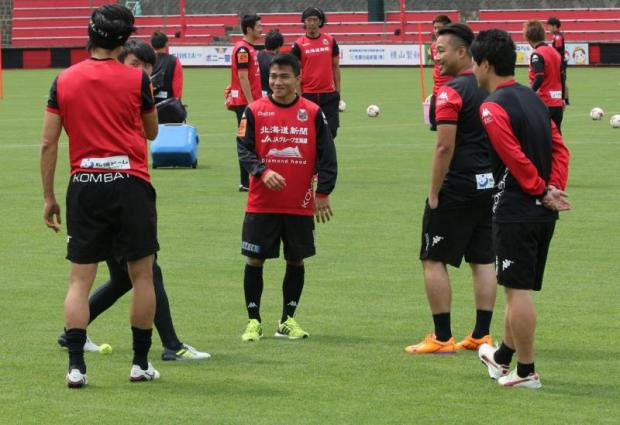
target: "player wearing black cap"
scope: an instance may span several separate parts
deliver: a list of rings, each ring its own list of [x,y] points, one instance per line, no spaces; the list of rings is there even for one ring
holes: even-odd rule
[[[321,9],[314,7],[309,7],[303,11],[301,20],[304,26],[305,34],[294,42],[292,52],[301,62],[302,70],[301,83],[299,89],[303,96],[319,105],[325,114],[332,137],[336,137],[339,126],[339,106],[341,86],[341,80],[339,62],[339,47],[334,37],[321,31],[327,20],[325,14]]]
[[[570,209],[564,190],[568,175],[569,153],[543,102],[531,89],[515,82],[514,75],[516,56],[515,44],[506,32],[499,30],[481,31],[471,49],[475,62],[474,71],[480,85],[491,93],[480,108],[480,115],[489,139],[498,160],[499,180],[494,196],[493,211],[493,242],[498,283],[506,289],[506,308],[503,343],[497,349],[486,343],[479,348],[479,357],[487,367],[489,376],[505,387],[541,388],[540,378],[535,371],[533,347],[536,324],[536,314],[531,292],[541,290],[547,255],[559,211]],[[509,373],[509,366],[516,351],[518,361],[517,368]]]
[[[487,140],[478,115],[478,108],[488,93],[479,89],[471,68],[472,60],[469,47],[475,37],[470,28],[462,24],[450,24],[438,31],[436,60],[439,64],[441,75],[450,75],[455,78],[438,89],[436,103],[437,143],[433,159],[431,183],[424,212],[420,255],[423,265],[425,287],[433,317],[435,331],[419,343],[405,348],[409,354],[450,353],[460,349],[476,350],[482,343],[491,342],[490,327],[495,300],[496,288],[491,241],[491,198],[494,181]],[[476,311],[476,322],[473,332],[461,342],[456,343],[451,331],[451,288],[447,265],[459,267],[463,258],[471,265],[474,284]]]

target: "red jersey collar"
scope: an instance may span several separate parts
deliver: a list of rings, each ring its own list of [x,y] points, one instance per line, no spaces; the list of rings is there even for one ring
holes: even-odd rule
[[[458,74],[458,76],[462,75],[466,75],[473,74],[473,69],[467,69],[463,71]]]
[[[516,84],[516,81],[513,79],[506,81],[500,84],[496,87],[496,90],[501,88],[504,87]]]

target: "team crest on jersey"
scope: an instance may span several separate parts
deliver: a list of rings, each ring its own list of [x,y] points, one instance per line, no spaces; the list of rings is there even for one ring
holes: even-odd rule
[[[328,45],[329,43],[329,41],[327,39],[323,39],[323,43],[324,45]]]
[[[304,122],[308,120],[308,114],[307,110],[302,108],[303,109],[299,109],[297,113],[297,119],[302,122]]]

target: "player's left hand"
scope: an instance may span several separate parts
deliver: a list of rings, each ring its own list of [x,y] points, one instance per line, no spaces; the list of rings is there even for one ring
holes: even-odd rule
[[[50,228],[56,232],[59,232],[61,223],[60,208],[59,204],[57,203],[55,199],[50,200],[46,200],[44,204],[44,221],[47,227]]]
[[[325,223],[333,216],[333,212],[330,205],[330,200],[329,196],[320,196],[316,195],[314,203],[314,212],[317,222]]]
[[[436,209],[438,206],[438,198],[437,196],[433,196],[429,194],[427,201],[428,205],[430,209]]]
[[[572,204],[568,200],[568,194],[565,192],[553,186],[549,186],[546,194],[542,200],[543,206],[554,211],[559,211],[557,212],[566,211],[572,209]]]

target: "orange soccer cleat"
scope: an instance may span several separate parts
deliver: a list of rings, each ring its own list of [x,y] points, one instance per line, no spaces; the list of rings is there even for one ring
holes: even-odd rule
[[[453,336],[447,341],[443,342],[437,340],[435,334],[428,334],[424,340],[417,344],[405,347],[405,351],[410,354],[454,354],[456,351],[455,344],[455,340]]]
[[[486,335],[481,338],[473,338],[471,334],[464,339],[456,344],[456,350],[468,350],[477,351],[482,344],[487,344],[491,346],[493,345],[493,341],[491,335]]]

